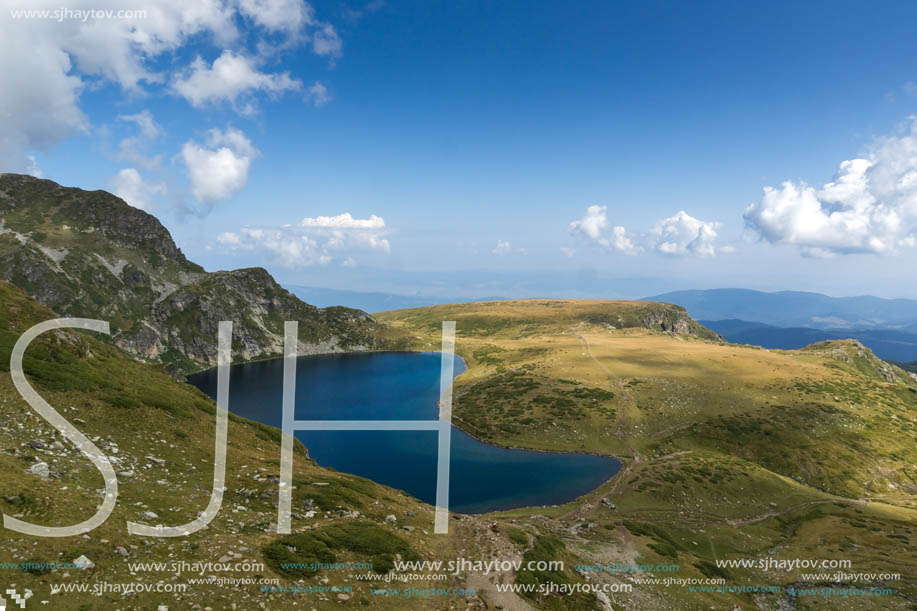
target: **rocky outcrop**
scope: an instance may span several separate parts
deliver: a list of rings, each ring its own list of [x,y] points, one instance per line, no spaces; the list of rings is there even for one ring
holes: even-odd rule
[[[861,373],[888,382],[896,382],[900,379],[904,380],[908,379],[907,372],[876,357],[873,352],[858,340],[850,339],[846,340],[830,340],[813,344],[802,349],[806,353],[817,353],[842,363],[849,365]]]
[[[367,313],[342,307],[320,309],[303,302],[282,288],[264,269],[255,268],[209,273],[186,258],[163,225],[154,217],[103,191],[89,192],[22,175],[0,174],[0,278],[16,285],[59,315],[102,319],[110,322],[114,342],[121,348],[141,358],[172,363],[182,372],[216,364],[218,323],[222,320],[233,320],[233,355],[248,360],[282,355],[284,320],[298,320],[300,354],[370,349],[387,346],[379,338],[381,326]]]
[[[640,326],[678,335],[688,335],[718,341],[723,341],[722,337],[698,323],[681,306],[660,303],[646,309],[640,318]]]

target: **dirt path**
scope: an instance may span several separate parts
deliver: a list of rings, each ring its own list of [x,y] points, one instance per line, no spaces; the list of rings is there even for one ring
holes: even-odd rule
[[[628,431],[632,429],[634,424],[631,417],[631,411],[636,409],[636,404],[619,377],[615,375],[602,363],[598,360],[592,352],[588,342],[584,336],[577,332],[577,327],[570,328],[570,333],[576,337],[583,345],[585,353],[590,359],[606,376],[615,386],[620,398],[620,413],[618,419],[618,436],[623,439],[627,438]],[[632,459],[635,463],[640,461],[640,456],[637,450],[628,441],[628,446],[631,452]]]
[[[751,517],[739,519],[724,519],[730,526],[739,526],[758,522],[792,512],[802,508],[824,504],[840,503],[852,505],[866,505],[865,501],[860,500],[842,499],[836,499],[822,500],[805,502],[784,509],[771,511]]]
[[[485,576],[481,574],[469,574],[466,580],[466,588],[473,588],[478,596],[482,596],[493,605],[500,605],[505,611],[534,611],[536,610],[517,594],[510,592],[498,592],[495,583],[513,583],[516,575],[511,571],[507,573],[499,572]],[[521,555],[517,558],[507,558],[513,560],[521,560]]]

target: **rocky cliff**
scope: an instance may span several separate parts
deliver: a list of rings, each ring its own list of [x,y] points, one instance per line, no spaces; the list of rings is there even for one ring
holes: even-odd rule
[[[392,347],[383,337],[385,328],[363,311],[340,307],[319,309],[303,302],[279,286],[264,269],[255,268],[209,273],[186,258],[158,219],[101,190],[90,192],[23,175],[0,174],[0,278],[16,285],[59,315],[104,319],[110,322],[114,343],[143,359],[170,362],[187,371],[215,364],[218,321],[234,320],[233,347],[236,358],[248,360],[282,355],[284,320],[298,320],[300,354]]]

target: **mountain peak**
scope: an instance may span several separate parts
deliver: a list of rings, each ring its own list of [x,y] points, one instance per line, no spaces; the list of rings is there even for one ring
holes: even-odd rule
[[[16,174],[1,174],[0,179],[0,279],[13,283],[57,314],[109,320],[116,345],[144,359],[176,362],[184,371],[215,364],[218,321],[234,320],[233,341],[239,346],[238,355],[248,360],[282,355],[284,320],[300,321],[300,354],[370,349],[388,344],[377,344],[376,320],[362,312],[341,308],[321,310],[303,302],[282,288],[264,268],[256,267],[210,273],[187,259],[158,219],[107,192],[63,187],[52,181]]]
[[[200,267],[190,263],[175,243],[170,233],[153,215],[127,204],[123,199],[103,190],[87,191],[78,188],[64,187],[50,180],[25,175],[5,173],[0,175],[0,213],[7,229],[26,235],[37,232],[39,241],[44,229],[59,228],[89,234],[99,232],[108,240],[128,248],[149,251],[184,266],[190,266],[200,272]]]

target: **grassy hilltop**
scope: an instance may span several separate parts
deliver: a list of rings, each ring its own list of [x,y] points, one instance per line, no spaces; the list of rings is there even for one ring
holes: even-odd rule
[[[571,548],[596,563],[634,553],[647,562],[678,561],[684,578],[686,565],[706,576],[729,574],[730,584],[792,585],[800,575],[716,569],[713,560],[746,557],[850,559],[853,572],[899,572],[904,579],[889,584],[896,596],[843,602],[850,608],[912,608],[917,599],[917,381],[910,373],[881,361],[856,341],[830,341],[797,351],[773,351],[727,344],[672,306],[642,302],[531,300],[442,306],[382,313],[378,318],[436,347],[441,320],[457,321],[456,349],[470,367],[455,383],[454,423],[482,439],[502,445],[550,450],[586,451],[625,457],[626,469],[609,483],[585,499],[546,513],[568,529],[564,536]],[[669,587],[663,594],[672,608],[702,608],[710,599]],[[832,608],[832,601],[798,600],[795,608]],[[506,516],[529,516],[540,511],[507,512]],[[711,597],[721,606],[736,597]],[[752,596],[738,599],[748,606]]]

